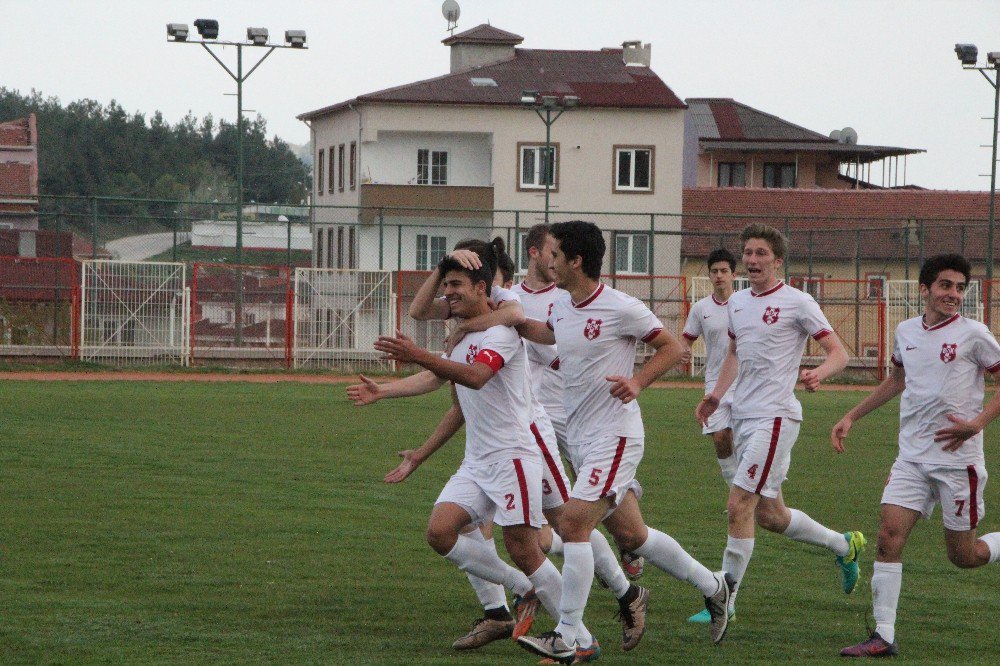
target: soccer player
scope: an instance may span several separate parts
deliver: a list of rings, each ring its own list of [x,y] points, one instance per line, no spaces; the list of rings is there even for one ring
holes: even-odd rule
[[[909,535],[921,516],[929,520],[936,504],[941,504],[946,549],[949,560],[959,568],[979,567],[1000,560],[1000,531],[977,538],[977,522],[985,513],[984,488],[987,480],[982,432],[1000,413],[1000,390],[983,406],[985,373],[1000,377],[1000,345],[986,326],[958,314],[970,279],[970,263],[960,255],[946,254],[926,259],[919,274],[919,290],[925,301],[924,315],[901,322],[896,330],[890,375],[834,426],[831,435],[833,447],[839,454],[845,450],[845,439],[856,421],[901,393],[898,453],[883,491],[877,553],[871,582],[876,629],[867,640],[840,651],[846,657],[888,657],[899,653],[894,629],[902,579],[902,554]]]
[[[379,337],[374,346],[395,361],[416,363],[433,372],[440,384],[452,380],[466,421],[466,455],[459,469],[442,490],[432,513],[427,535],[432,548],[467,572],[494,583],[508,583],[509,568],[493,552],[460,533],[465,527],[492,519],[502,527],[505,545],[514,562],[528,578],[519,582],[522,597],[534,592],[550,613],[556,612],[561,583],[559,572],[544,556],[536,535],[542,524],[542,461],[531,431],[525,353],[516,330],[503,326],[494,326],[482,332],[469,333],[446,359],[418,347],[404,335]],[[470,271],[449,255],[438,264],[450,310],[458,317],[469,318],[490,312],[489,291],[494,275],[491,260],[479,257],[481,268]]]
[[[776,276],[785,256],[786,240],[775,228],[760,223],[748,225],[741,233],[742,257],[751,287],[735,292],[728,300],[730,346],[714,389],[698,405],[695,416],[705,426],[735,380],[731,411],[735,453],[738,463],[728,502],[728,538],[723,557],[723,570],[732,575],[740,588],[754,548],[755,525],[798,541],[830,549],[840,566],[843,589],[847,594],[854,590],[858,577],[858,557],[866,542],[861,532],[838,533],[822,525],[800,510],[788,508],[783,501],[782,488],[802,419],[802,408],[794,393],[797,375],[810,393],[817,390],[821,382],[844,368],[848,360],[847,352],[812,296],[785,284]],[[808,337],[818,340],[827,357],[817,368],[798,370]]]
[[[645,525],[638,503],[642,490],[634,475],[643,453],[644,430],[637,398],[640,392],[680,359],[684,349],[642,302],[602,283],[599,278],[606,246],[600,228],[587,221],[554,223],[550,230],[555,239],[552,266],[557,285],[569,292],[556,299],[546,324],[529,318],[519,329],[523,336],[537,343],[557,345],[562,380],[568,444],[578,476],[564,510],[560,526],[564,543],[563,591],[557,628],[538,637],[524,636],[517,641],[529,651],[559,661],[591,662],[599,656],[601,647],[581,623],[594,575],[594,556],[588,537],[601,520],[623,550],[636,553],[677,578],[694,584],[704,595],[712,617],[711,634],[714,642],[722,641],[728,622],[726,611],[732,582],[721,573],[714,574],[695,560],[671,537]],[[641,339],[656,350],[652,357],[634,374],[636,341]]]

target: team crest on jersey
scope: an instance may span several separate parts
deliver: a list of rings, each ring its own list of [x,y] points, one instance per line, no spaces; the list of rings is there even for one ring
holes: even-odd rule
[[[763,314],[762,319],[765,324],[769,325],[773,324],[777,322],[779,318],[780,308],[774,308],[769,306],[765,310]]]
[[[948,363],[954,360],[957,356],[957,343],[953,344],[943,343],[940,353],[940,358],[944,363]]]
[[[466,362],[471,365],[478,353],[478,347],[475,345],[470,345],[466,355]]]
[[[548,306],[548,308],[547,317],[551,317],[553,307],[554,303],[550,303]]]
[[[585,337],[589,340],[594,340],[600,335],[600,331],[602,320],[600,319],[594,319],[588,318],[585,326],[584,333]]]

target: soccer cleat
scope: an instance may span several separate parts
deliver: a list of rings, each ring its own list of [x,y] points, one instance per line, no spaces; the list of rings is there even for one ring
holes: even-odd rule
[[[705,597],[705,604],[710,617],[709,627],[711,638],[714,644],[720,643],[726,634],[729,619],[728,608],[731,595],[736,586],[736,582],[732,575],[726,572],[719,572],[714,575],[718,585],[718,589],[713,595]]]
[[[453,644],[453,648],[457,650],[467,650],[476,649],[494,641],[511,637],[515,626],[514,620],[497,620],[484,617],[476,620],[468,633],[456,640]]]
[[[840,569],[842,585],[843,589],[846,594],[853,592],[856,587],[859,577],[859,567],[858,560],[866,545],[866,540],[862,532],[858,531],[844,533],[844,537],[847,541],[849,545],[849,553],[844,556],[836,556],[836,562]]]
[[[512,638],[516,641],[530,631],[539,607],[540,602],[533,589],[523,596],[515,595],[513,602],[513,608],[515,621],[515,625],[512,634]]]
[[[710,624],[711,618],[707,609],[703,609],[702,611],[691,616],[687,620],[687,622],[697,624]],[[729,620],[733,620],[736,617],[735,608],[731,605],[728,612]]]
[[[570,663],[575,659],[576,651],[573,647],[567,646],[559,632],[549,631],[536,637],[530,636],[521,636],[515,639],[519,646],[537,655],[548,658],[560,663]]]
[[[891,657],[898,655],[898,645],[896,642],[890,643],[884,640],[877,632],[873,632],[867,640],[853,646],[847,647],[841,650],[840,655],[844,657],[866,657],[870,658]]]
[[[630,603],[626,604],[619,600],[619,611],[616,618],[622,623],[622,647],[624,651],[630,651],[638,645],[645,631],[645,618],[650,594],[648,589],[636,585],[637,593],[635,597]]]
[[[645,561],[643,557],[627,551],[623,551],[621,555],[621,566],[627,578],[631,581],[635,581],[643,575],[644,571],[644,565]]]
[[[593,639],[592,645],[586,648],[577,647],[573,659],[570,663],[574,664],[587,663],[597,661],[600,657],[601,653],[601,649],[597,640]]]

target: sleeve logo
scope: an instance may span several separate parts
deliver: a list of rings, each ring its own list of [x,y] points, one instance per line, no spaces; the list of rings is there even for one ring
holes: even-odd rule
[[[594,340],[600,335],[600,331],[602,320],[600,319],[594,319],[588,318],[584,330],[584,336],[589,340]]]
[[[467,364],[473,364],[475,358],[478,353],[478,349],[477,345],[471,344],[468,349],[466,356],[466,360]]]
[[[765,309],[762,318],[763,322],[768,325],[771,325],[777,322],[779,319],[780,308],[775,308],[770,306]]]
[[[953,344],[943,343],[940,353],[940,358],[944,363],[948,363],[954,360],[957,356],[957,343]]]

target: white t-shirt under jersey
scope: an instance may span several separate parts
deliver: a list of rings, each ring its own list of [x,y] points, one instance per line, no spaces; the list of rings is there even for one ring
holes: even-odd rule
[[[709,393],[714,389],[723,363],[728,353],[730,338],[728,334],[729,324],[727,302],[719,302],[713,294],[696,302],[691,308],[682,335],[692,342],[703,336],[706,349],[705,382],[705,394]],[[728,394],[732,393],[734,387],[730,387]]]
[[[610,383],[605,378],[614,375],[632,377],[634,370],[636,340],[652,340],[663,329],[662,323],[640,300],[600,283],[592,294],[576,305],[568,293],[562,294],[554,303],[547,325],[554,331],[558,351],[567,421],[567,439],[570,445],[580,445],[611,437],[644,437],[644,432],[640,409],[636,401],[625,404],[610,394]]]
[[[982,411],[984,396],[984,373],[1000,370],[1000,345],[986,326],[957,314],[933,327],[926,327],[921,316],[901,322],[896,330],[892,362],[905,370],[905,386],[900,405],[899,459],[906,461],[964,467],[970,464],[985,463],[982,432],[966,440],[956,452],[942,451],[942,443],[933,441],[935,431],[954,425],[946,417],[950,413],[963,420],[970,420]]]
[[[534,396],[542,405],[550,417],[564,421],[563,391],[556,345],[545,345],[525,340],[528,356],[530,377]],[[526,317],[540,321],[547,321],[551,313],[555,299],[567,293],[553,284],[538,290],[532,290],[521,283],[511,289],[519,298]]]
[[[801,404],[793,394],[808,336],[818,340],[832,333],[832,328],[813,297],[780,281],[775,287],[758,294],[747,288],[734,293],[728,301],[730,328],[729,334],[736,342],[739,370],[733,395],[732,418],[737,419],[783,417],[802,421]]]
[[[527,382],[527,365],[526,354],[519,335],[512,327],[494,326],[485,331],[468,333],[449,355],[450,360],[471,365],[476,362],[487,363],[495,374],[479,391],[456,383],[457,394],[466,422],[465,465],[485,465],[515,458],[541,460],[539,450],[530,429],[532,419],[530,387]]]

